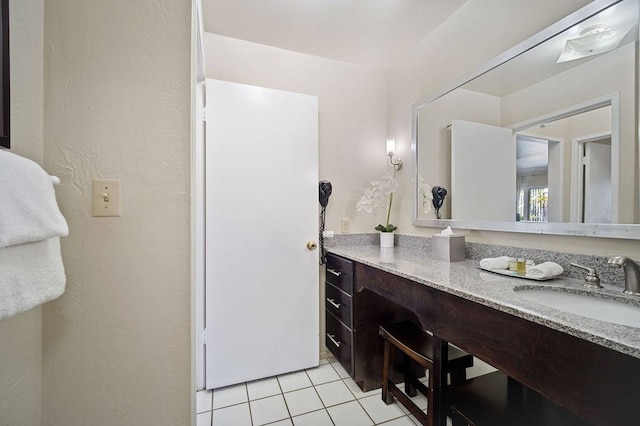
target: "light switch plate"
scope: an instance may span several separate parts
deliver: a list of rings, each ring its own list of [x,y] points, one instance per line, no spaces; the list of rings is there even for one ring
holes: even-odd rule
[[[120,208],[120,180],[116,179],[93,179],[93,217],[118,217],[121,215]]]

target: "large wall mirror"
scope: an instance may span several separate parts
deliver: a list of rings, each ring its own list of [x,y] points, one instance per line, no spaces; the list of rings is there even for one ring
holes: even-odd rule
[[[638,0],[597,0],[413,106],[412,152],[415,176],[413,222],[415,226],[453,227],[467,229],[640,239],[639,201],[638,92],[637,74],[638,52]],[[445,187],[448,193],[437,220],[433,207],[427,214],[424,207],[428,202],[422,184]]]

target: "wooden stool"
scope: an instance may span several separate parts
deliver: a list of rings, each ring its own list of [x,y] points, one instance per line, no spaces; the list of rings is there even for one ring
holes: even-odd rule
[[[447,388],[447,401],[446,410],[454,426],[463,425],[479,426],[483,425],[498,426],[547,426],[566,426],[589,425],[590,423],[580,418],[547,398],[500,372],[496,372],[471,379],[463,383],[453,384]]]
[[[431,335],[409,321],[394,324],[379,326],[379,334],[385,339],[384,346],[384,356],[382,378],[382,399],[387,404],[392,404],[394,395],[404,407],[405,407],[424,425],[430,425],[432,416],[425,414],[409,397],[416,395],[417,389],[427,397],[429,413],[433,406],[433,397],[429,389],[412,374],[410,360],[417,362],[420,366],[429,371],[429,385],[434,387],[432,370],[433,343]],[[457,348],[450,346],[445,371],[451,375],[451,383],[464,382],[466,378],[465,369],[473,365],[473,357]],[[391,360],[391,344],[403,352],[404,362],[403,372],[404,374],[405,394],[390,380]]]

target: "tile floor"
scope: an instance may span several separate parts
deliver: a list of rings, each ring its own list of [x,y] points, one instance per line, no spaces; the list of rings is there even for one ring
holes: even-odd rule
[[[322,359],[319,367],[314,368],[210,391],[201,391],[197,393],[197,426],[222,426],[295,425],[312,426],[319,425],[354,426],[364,425],[411,426],[419,424],[402,406],[396,403],[388,406],[381,401],[380,390],[363,393],[340,364],[334,358]],[[421,409],[426,409],[427,399],[419,393],[413,399]]]

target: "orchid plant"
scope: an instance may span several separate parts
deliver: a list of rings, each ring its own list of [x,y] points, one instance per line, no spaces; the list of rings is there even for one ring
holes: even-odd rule
[[[390,217],[393,200],[393,196],[398,187],[398,183],[394,176],[388,175],[383,176],[380,180],[372,182],[370,187],[367,188],[357,204],[356,207],[358,211],[363,211],[370,213],[376,208],[381,206],[387,196],[388,196],[388,204],[386,220],[386,225],[380,224],[374,228],[381,232],[393,232],[398,228],[390,222]]]

